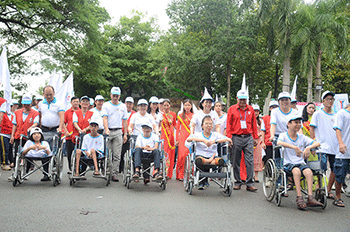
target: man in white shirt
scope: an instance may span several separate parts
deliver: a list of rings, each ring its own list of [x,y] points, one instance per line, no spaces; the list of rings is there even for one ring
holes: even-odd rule
[[[345,206],[341,198],[341,187],[345,182],[345,177],[349,171],[350,159],[350,147],[350,103],[345,108],[339,111],[336,115],[334,126],[336,132],[336,136],[339,144],[339,149],[336,154],[334,166],[335,181],[336,195],[335,199],[333,203],[336,206],[341,207]]]
[[[333,194],[330,192],[335,180],[334,170],[335,155],[338,149],[338,143],[335,132],[333,128],[334,123],[335,119],[335,115],[332,111],[332,107],[335,99],[334,98],[335,94],[329,91],[325,91],[322,95],[322,102],[324,107],[313,114],[310,124],[310,137],[317,140],[321,145],[320,150],[317,151],[321,159],[322,170],[327,171],[327,157],[329,162],[331,171],[329,178],[327,190],[328,190],[328,198],[334,198]]]
[[[96,106],[89,111],[92,111],[94,113],[92,117],[92,119],[98,122],[99,126],[99,128],[98,133],[101,134],[103,133],[104,126],[103,125],[102,111],[102,107],[104,102],[104,97],[101,95],[97,95],[95,98],[95,104]]]
[[[125,134],[123,139],[122,132],[122,126],[124,129],[124,131],[127,131],[127,110],[125,104],[119,102],[121,91],[119,87],[112,87],[110,95],[111,101],[104,103],[102,107],[102,112],[105,134],[109,135],[108,149],[112,156],[112,181],[117,182],[119,181],[117,175],[119,172],[119,167],[121,154],[122,144],[127,141],[127,134]]]

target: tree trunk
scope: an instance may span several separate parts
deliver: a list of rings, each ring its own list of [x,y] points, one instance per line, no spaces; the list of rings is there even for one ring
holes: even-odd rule
[[[283,64],[283,91],[286,92],[290,92],[290,58],[291,57],[287,56],[284,61]]]
[[[279,74],[279,70],[278,63],[276,63],[275,78],[275,86],[273,98],[276,99],[277,99],[278,93],[278,86]]]
[[[307,98],[307,102],[312,102],[312,89],[313,75],[313,71],[312,67],[310,67],[307,78],[308,78],[308,83]]]
[[[321,61],[322,51],[320,47],[319,49],[317,58],[316,67],[316,73],[315,82],[315,86],[322,86],[321,71]],[[315,98],[315,102],[321,102],[321,89],[315,89],[315,95],[314,93]]]
[[[230,78],[231,78],[230,62],[227,66],[227,101],[226,105],[227,104],[226,108],[227,110],[230,106],[230,88],[231,82]]]

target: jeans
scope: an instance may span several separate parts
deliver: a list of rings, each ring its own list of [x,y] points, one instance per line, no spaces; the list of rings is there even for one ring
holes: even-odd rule
[[[136,148],[134,154],[135,167],[141,167],[141,160],[142,158],[147,159],[154,159],[154,169],[159,169],[160,167],[160,151],[157,149],[149,153],[150,152],[142,152],[144,151],[140,148]],[[150,162],[144,162],[143,165],[143,170],[145,170],[150,166]],[[144,178],[149,178],[149,174],[146,172],[144,172]]]

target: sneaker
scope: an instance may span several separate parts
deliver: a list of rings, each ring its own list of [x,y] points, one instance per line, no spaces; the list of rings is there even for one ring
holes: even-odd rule
[[[204,190],[204,184],[199,184],[198,189],[199,190]]]
[[[49,181],[51,179],[46,175],[44,175],[42,179],[40,180],[44,182],[45,181]]]

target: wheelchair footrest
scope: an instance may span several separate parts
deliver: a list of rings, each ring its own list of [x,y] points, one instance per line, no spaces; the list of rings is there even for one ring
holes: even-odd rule
[[[201,172],[199,177],[202,178],[202,177],[217,178],[225,178],[227,177],[227,173],[213,173]]]

